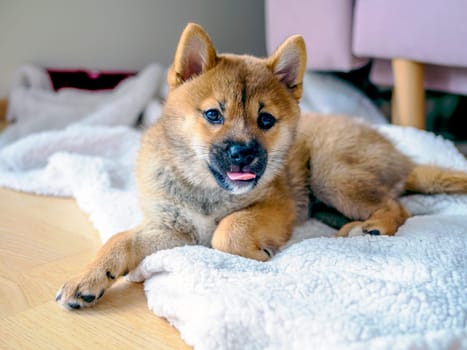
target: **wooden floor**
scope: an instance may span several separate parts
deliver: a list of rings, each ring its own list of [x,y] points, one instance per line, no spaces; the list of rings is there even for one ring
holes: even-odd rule
[[[180,338],[179,333],[164,320],[157,317],[147,308],[143,285],[120,281],[106,293],[101,302],[93,309],[74,311],[65,311],[54,301],[55,293],[64,281],[78,272],[92,257],[100,245],[98,234],[73,200],[35,196],[0,188],[0,349],[183,349],[189,348]]]

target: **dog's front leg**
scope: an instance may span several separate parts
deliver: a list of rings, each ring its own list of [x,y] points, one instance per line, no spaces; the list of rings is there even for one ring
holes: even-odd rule
[[[145,224],[145,225],[133,230],[123,232],[115,235],[108,240],[99,250],[96,257],[81,274],[64,284],[57,294],[56,299],[61,305],[68,309],[78,309],[94,305],[103,295],[106,289],[110,287],[119,277],[125,275],[139,264],[145,256],[149,255],[159,250],[195,243],[193,238],[190,235],[171,231],[154,224]]]
[[[214,233],[211,243],[213,248],[222,251],[261,261],[269,260],[277,251],[281,247],[288,241],[291,235],[295,221],[295,207],[292,201],[282,199],[279,201],[270,201],[258,203],[245,209],[235,212],[223,218]]]

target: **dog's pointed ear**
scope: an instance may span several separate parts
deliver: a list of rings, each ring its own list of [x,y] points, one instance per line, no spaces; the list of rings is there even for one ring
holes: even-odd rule
[[[208,35],[202,27],[193,23],[189,23],[184,30],[179,41],[175,56],[174,61],[168,73],[168,83],[171,88],[177,87],[186,81],[202,73],[211,68],[215,65],[217,58],[216,52]]]
[[[305,42],[302,36],[298,35],[294,35],[285,40],[267,60],[267,64],[274,74],[291,92],[296,99],[299,100],[302,94],[302,84],[306,66],[306,51]]]

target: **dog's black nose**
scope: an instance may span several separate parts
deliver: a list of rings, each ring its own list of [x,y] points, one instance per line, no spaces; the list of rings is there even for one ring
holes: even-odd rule
[[[258,150],[255,145],[235,144],[229,146],[228,151],[228,155],[232,165],[240,166],[241,167],[249,165],[254,161],[257,156]]]

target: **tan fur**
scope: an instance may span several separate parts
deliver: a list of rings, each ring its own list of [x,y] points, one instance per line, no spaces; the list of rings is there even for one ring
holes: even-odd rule
[[[410,215],[397,199],[405,189],[426,192],[467,192],[467,174],[433,167],[415,165],[378,132],[366,125],[342,116],[300,115],[298,104],[302,91],[302,81],[306,63],[304,40],[299,36],[292,36],[283,43],[271,57],[264,59],[226,54],[218,55],[204,29],[191,23],[182,34],[168,78],[170,90],[161,119],[144,134],[139,155],[136,173],[145,221],[139,228],[117,235],[104,245],[95,259],[82,274],[64,285],[57,295],[57,299],[63,306],[73,309],[93,305],[114,280],[132,269],[146,256],[159,250],[189,244],[203,244],[230,253],[262,261],[269,259],[290,237],[293,227],[307,220],[310,194],[354,220],[340,229],[338,236],[354,235],[357,231],[361,233],[393,235]],[[246,145],[255,152],[254,160],[242,168],[248,174],[255,170],[255,181],[230,181],[220,170],[232,144]],[[276,118],[276,123],[268,129],[259,126],[260,113],[268,113]],[[208,122],[205,112],[211,108],[219,111],[223,118],[221,123]]]
[[[467,183],[465,179],[465,173],[463,172],[427,165],[417,165],[408,176],[406,182],[406,189],[409,191],[419,192],[432,194],[437,193],[467,193]]]

